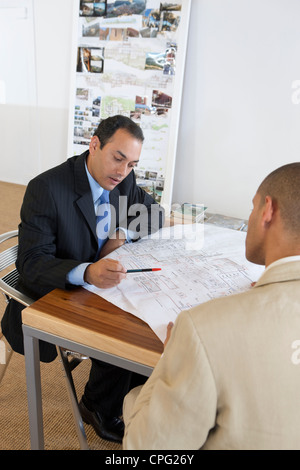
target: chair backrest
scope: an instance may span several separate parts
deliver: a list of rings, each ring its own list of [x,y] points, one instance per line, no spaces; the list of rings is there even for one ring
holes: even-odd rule
[[[31,305],[33,303],[33,299],[23,294],[16,289],[16,285],[19,277],[19,273],[14,264],[17,258],[18,246],[19,245],[15,245],[1,252],[0,253],[0,274],[8,268],[14,266],[14,268],[7,272],[4,276],[0,278],[0,289],[5,295],[7,299],[12,298],[24,305],[27,306]],[[0,244],[10,239],[18,236],[18,231],[14,230],[0,235]]]

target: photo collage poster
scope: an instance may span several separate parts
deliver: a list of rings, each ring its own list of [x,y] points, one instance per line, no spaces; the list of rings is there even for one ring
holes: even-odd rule
[[[129,117],[142,127],[145,138],[139,163],[135,171],[138,185],[152,195],[157,202],[161,202],[165,186],[169,155],[170,139],[178,138],[171,135],[172,113],[176,99],[175,92],[177,58],[180,45],[179,37],[182,11],[184,0],[173,2],[154,0],[107,0],[103,2],[80,0],[77,22],[78,27],[74,107],[72,117],[72,126],[73,154],[79,154],[87,150],[91,138],[100,121],[110,116],[121,114]]]

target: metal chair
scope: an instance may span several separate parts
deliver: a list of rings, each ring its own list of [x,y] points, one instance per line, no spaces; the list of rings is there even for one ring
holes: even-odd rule
[[[82,419],[79,409],[77,397],[71,371],[82,361],[82,357],[75,353],[66,350],[57,346],[57,350],[66,382],[68,394],[75,423],[77,435],[80,443],[80,447],[83,451],[89,449]],[[0,274],[6,273],[0,279],[0,289],[4,295],[7,302],[12,298],[24,305],[26,307],[30,306],[34,300],[23,294],[16,289],[19,273],[15,266],[15,262],[17,257],[18,245],[16,245],[6,249],[0,253]],[[3,335],[1,339],[0,358],[0,384],[6,371],[13,352]],[[18,231],[14,230],[0,235],[0,244],[8,240],[18,236]]]

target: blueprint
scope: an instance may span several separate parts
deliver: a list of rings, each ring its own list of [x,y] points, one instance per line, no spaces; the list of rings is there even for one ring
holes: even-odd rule
[[[101,289],[88,285],[84,287],[126,311],[140,318],[147,323],[161,340],[165,339],[167,325],[170,321],[174,322],[178,314],[182,311],[217,297],[226,296],[247,290],[251,287],[251,283],[257,281],[264,268],[248,262],[245,257],[245,241],[246,233],[216,226],[207,224],[193,224],[181,226],[166,227],[152,236],[143,239],[138,242],[125,245],[109,255],[110,258],[118,259],[126,269],[147,268],[161,268],[162,271],[127,274],[126,278],[116,287],[109,289]]]

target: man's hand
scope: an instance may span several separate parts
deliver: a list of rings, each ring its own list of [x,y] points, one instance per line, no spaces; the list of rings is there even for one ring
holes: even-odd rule
[[[121,246],[125,244],[126,238],[125,234],[122,230],[118,230],[118,231],[114,233],[112,238],[109,238],[103,246],[100,253],[100,259],[104,258],[104,257]]]
[[[89,265],[86,269],[84,275],[84,281],[95,286],[99,288],[110,288],[115,286],[119,284],[126,276],[126,270],[121,263],[116,260],[110,259],[101,259],[94,263]]]
[[[169,340],[171,333],[172,329],[174,325],[172,322],[169,322],[168,326],[167,324],[167,333],[164,343],[164,350]]]

